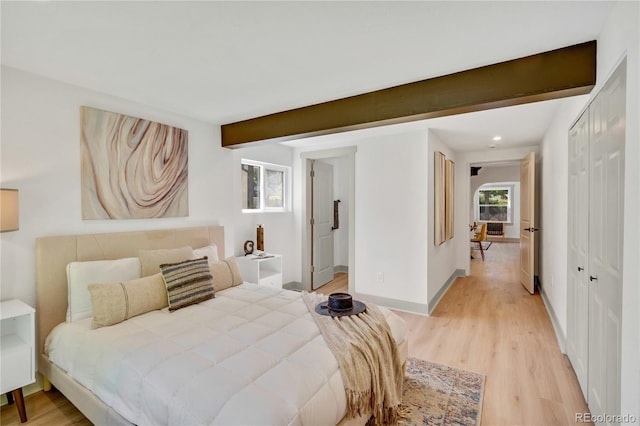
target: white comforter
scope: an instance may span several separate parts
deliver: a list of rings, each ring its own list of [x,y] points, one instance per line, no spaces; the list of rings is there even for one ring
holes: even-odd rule
[[[47,351],[50,359],[130,422],[139,425],[189,425],[222,424],[304,425],[337,424],[344,415],[346,401],[342,379],[336,362],[302,300],[299,293],[250,284],[243,284],[216,294],[216,298],[172,313],[165,310],[151,312],[110,327],[90,330],[90,319],[59,325],[47,339]],[[394,336],[404,332],[392,329]]]

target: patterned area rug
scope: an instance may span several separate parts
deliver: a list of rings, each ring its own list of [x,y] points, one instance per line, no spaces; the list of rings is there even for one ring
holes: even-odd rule
[[[404,382],[403,401],[410,411],[410,416],[398,423],[402,425],[480,425],[485,376],[479,374],[433,363],[415,358],[409,357],[407,361],[407,370]]]

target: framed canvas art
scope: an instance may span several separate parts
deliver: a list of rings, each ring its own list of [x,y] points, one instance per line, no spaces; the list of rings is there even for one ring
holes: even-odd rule
[[[451,159],[446,159],[445,166],[445,239],[448,240],[453,238],[454,234],[454,163]]]
[[[445,217],[445,210],[446,206],[445,201],[445,181],[446,177],[445,170],[446,165],[445,156],[443,153],[436,151],[434,154],[434,245],[441,245],[446,240]]]
[[[81,106],[81,190],[83,219],[122,219],[180,217],[188,216],[188,134],[186,130],[164,124],[103,110]]]

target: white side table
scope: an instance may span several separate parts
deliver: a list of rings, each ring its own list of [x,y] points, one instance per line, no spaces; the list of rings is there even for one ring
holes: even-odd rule
[[[266,253],[264,257],[254,255],[240,256],[236,258],[238,266],[242,275],[243,280],[249,282],[281,289],[283,284],[282,265],[282,255],[278,254],[270,254]]]
[[[1,322],[0,329],[0,393],[6,393],[10,404],[14,398],[22,422],[26,422],[27,418],[22,391],[22,387],[35,382],[35,311],[32,307],[17,299],[0,302],[0,318]]]

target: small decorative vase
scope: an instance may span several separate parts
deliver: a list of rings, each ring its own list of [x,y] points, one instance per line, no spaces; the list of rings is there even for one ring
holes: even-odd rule
[[[264,229],[262,225],[258,225],[257,230],[256,245],[256,249],[260,251],[264,251]]]

